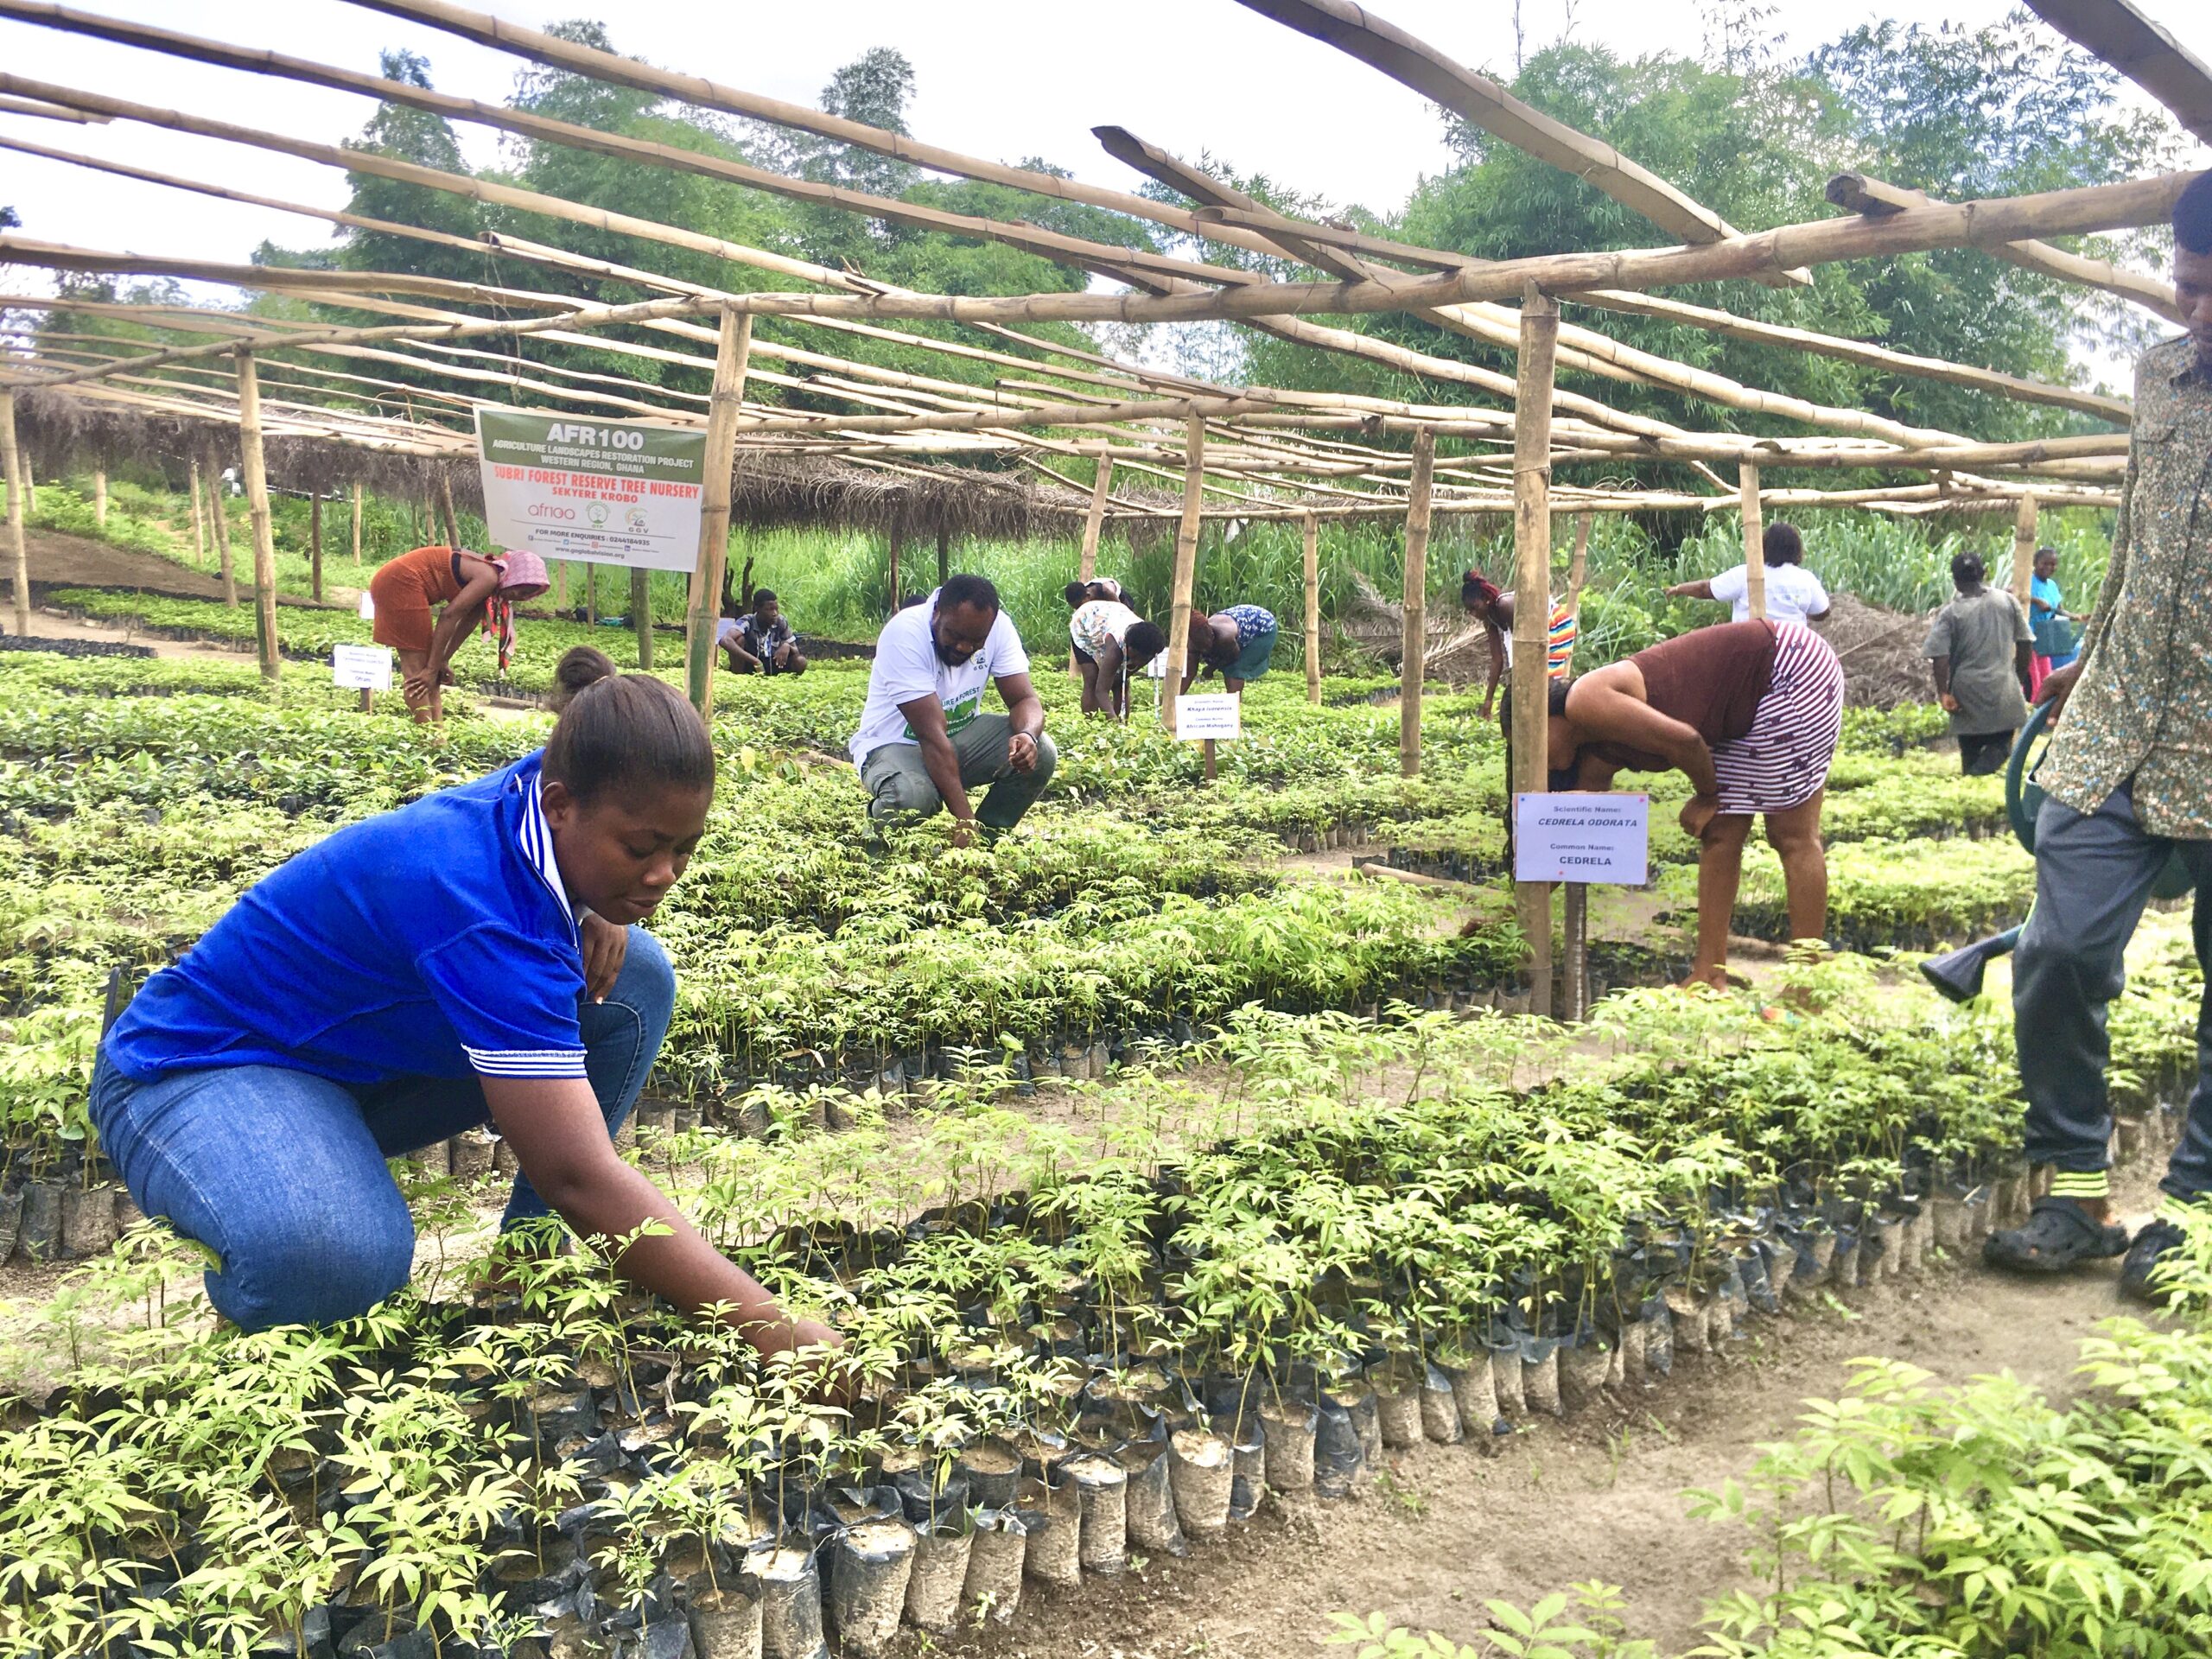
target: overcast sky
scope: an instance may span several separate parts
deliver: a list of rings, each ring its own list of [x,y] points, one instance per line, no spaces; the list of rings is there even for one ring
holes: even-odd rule
[[[1185,156],[1203,149],[1297,188],[1386,211],[1449,161],[1433,111],[1396,82],[1229,0],[853,0],[817,7],[663,0],[474,0],[503,17],[535,25],[582,15],[607,18],[620,51],[810,105],[834,69],[874,45],[895,45],[914,63],[919,86],[909,123],[917,136],[990,159],[1041,155],[1094,181],[1131,188],[1140,181],[1097,148],[1089,129],[1115,123]],[[241,262],[264,238],[310,246],[329,234],[318,221],[181,194],[0,149],[0,201],[16,207],[27,237],[108,249]],[[0,20],[0,65],[15,73],[326,142],[357,134],[372,106],[365,99],[171,59]],[[429,29],[332,0],[99,0],[99,9],[183,30],[373,71],[379,48],[405,45],[426,54],[440,89],[493,100],[511,92],[518,60]],[[310,163],[127,123],[90,128],[0,113],[0,134],[214,181],[260,194],[336,207],[346,194],[342,174]],[[1510,3],[1468,0],[1385,0],[1389,19],[1476,66],[1510,74],[1515,53]],[[2001,0],[1780,0],[1770,23],[1799,51],[1876,16],[1980,25],[2004,14]],[[1574,32],[1624,54],[1697,50],[1706,28],[1696,0],[1578,0]],[[2201,57],[2212,61],[2212,8],[2197,0],[2138,0]],[[1556,37],[1567,18],[1560,0],[1527,0],[1522,12],[1530,50]],[[0,269],[0,293],[44,291],[42,275]],[[462,130],[474,161],[492,160],[495,140],[480,128]]]

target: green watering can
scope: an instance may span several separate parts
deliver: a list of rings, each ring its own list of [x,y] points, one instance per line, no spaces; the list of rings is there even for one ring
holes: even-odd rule
[[[2031,855],[2035,852],[2035,825],[2046,793],[2035,778],[2043,757],[2037,746],[2046,738],[2053,716],[2053,703],[2035,704],[2012,748],[2005,771],[2006,812],[2016,837]],[[2010,952],[2017,944],[2023,928],[2018,925],[1991,938],[1922,963],[1920,970],[1930,984],[1950,1001],[1964,1002],[1981,994],[1985,969],[1990,960]],[[2189,893],[2194,883],[2178,852],[2172,855],[2156,879],[2152,892],[2153,899],[2170,901]]]

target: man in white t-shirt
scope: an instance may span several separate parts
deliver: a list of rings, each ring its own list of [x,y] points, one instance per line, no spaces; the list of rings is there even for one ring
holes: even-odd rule
[[[980,576],[959,574],[927,598],[894,614],[879,637],[860,727],[849,748],[870,797],[870,817],[879,821],[918,820],[948,806],[954,817],[954,844],[968,845],[979,828],[988,839],[1013,828],[1043,791],[1056,766],[1056,750],[1043,731],[1043,706],[1030,682],[1028,658],[992,583]],[[1007,712],[1002,715],[980,712],[986,683],[995,683]],[[990,785],[980,809],[970,806],[968,790]]]
[[[1763,542],[1766,617],[1772,621],[1796,621],[1816,626],[1830,611],[1830,599],[1820,578],[1803,567],[1804,549],[1800,533],[1792,524],[1778,522],[1765,528]],[[1750,620],[1747,565],[1738,565],[1708,580],[1678,584],[1665,590],[1669,596],[1703,599],[1732,604],[1733,621]]]

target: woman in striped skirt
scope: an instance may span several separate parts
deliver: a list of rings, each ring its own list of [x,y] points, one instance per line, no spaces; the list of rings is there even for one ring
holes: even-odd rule
[[[1548,760],[1554,789],[1607,790],[1618,771],[1682,770],[1696,791],[1680,816],[1682,827],[1700,842],[1697,944],[1691,979],[1725,988],[1726,949],[1744,849],[1754,814],[1764,817],[1766,836],[1783,861],[1792,938],[1819,939],[1826,934],[1827,882],[1820,827],[1826,779],[1840,731],[1845,677],[1834,651],[1803,624],[1754,620],[1697,629],[1576,679],[1551,684]]]
[[[1515,597],[1471,569],[1463,574],[1461,597],[1462,607],[1484,626],[1491,652],[1491,670],[1481,717],[1489,719],[1499,687],[1512,663]],[[1578,615],[1570,601],[1563,600],[1552,605],[1547,624],[1547,671],[1552,681],[1563,682],[1570,677],[1579,630]]]

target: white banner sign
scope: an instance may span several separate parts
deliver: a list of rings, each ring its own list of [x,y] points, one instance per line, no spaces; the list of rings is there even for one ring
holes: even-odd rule
[[[524,547],[547,559],[596,562],[652,569],[690,571],[697,563],[706,444],[704,429],[648,422],[604,423],[530,411],[480,407],[475,410],[490,551]]]
[[[362,646],[340,644],[334,647],[333,678],[336,686],[381,692],[390,690],[392,682],[392,659],[390,649],[381,646]]]
[[[1641,885],[1648,880],[1649,796],[1607,791],[1517,794],[1515,798],[1515,877],[1522,881]]]
[[[1185,693],[1176,701],[1177,738],[1185,741],[1241,738],[1241,696],[1236,693],[1219,692],[1214,693]]]

